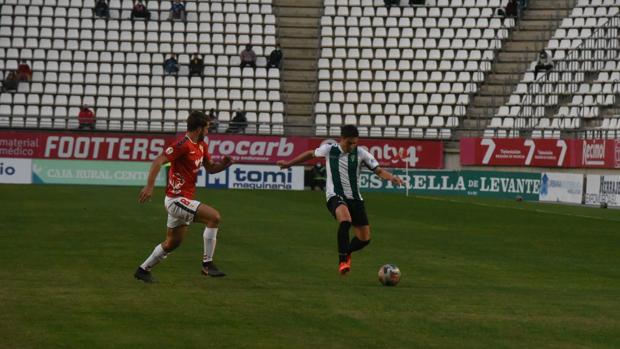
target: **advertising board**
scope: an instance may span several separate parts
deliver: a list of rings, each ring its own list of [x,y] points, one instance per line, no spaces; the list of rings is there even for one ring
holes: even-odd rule
[[[541,174],[540,195],[540,201],[547,202],[558,202],[579,204],[582,202],[583,194],[583,188],[584,178],[583,174],[562,173],[546,172]]]
[[[585,204],[592,205],[598,205],[602,203],[605,203],[610,206],[620,206],[620,175],[587,175],[586,180]]]
[[[620,168],[620,142],[614,139],[534,139],[512,138],[463,138],[460,142],[460,150],[461,164],[465,166],[499,166],[532,167],[579,168]]]
[[[394,173],[400,176],[409,186],[409,193],[415,195],[447,195],[501,198],[513,198],[520,197],[525,200],[538,201],[540,186],[540,173],[527,173],[480,171],[409,171],[408,176],[404,170],[395,170]],[[364,172],[360,179],[360,186],[362,191],[398,192],[405,193],[405,186],[397,187],[369,172]]]
[[[0,158],[0,183],[23,184],[28,184],[32,183],[32,160],[28,159],[4,158]]]
[[[99,161],[79,160],[54,160],[36,159],[32,161],[32,181],[36,184],[76,184],[99,185],[118,185],[141,186],[146,184],[150,167],[150,162]],[[156,179],[156,185],[161,186],[165,184],[165,170],[161,170]]]
[[[83,132],[46,132],[42,131],[2,130],[0,134],[0,157],[11,158],[74,160],[143,161],[151,161],[161,153],[165,146],[184,134],[167,134]],[[295,136],[289,137],[228,134],[209,134],[204,138],[208,145],[208,150],[215,161],[229,155],[236,163],[254,164],[274,164],[279,160],[290,160],[300,153],[317,147],[324,142],[335,142],[335,139]],[[370,151],[383,167],[402,168],[407,165],[411,168],[421,168],[438,169],[443,168],[443,143],[438,141],[391,139],[374,139],[360,138],[359,145]]]
[[[246,189],[288,190],[304,190],[304,170],[303,166],[295,166],[282,171],[278,166],[268,165],[242,165],[236,164],[219,173],[206,175],[206,187],[211,188]]]

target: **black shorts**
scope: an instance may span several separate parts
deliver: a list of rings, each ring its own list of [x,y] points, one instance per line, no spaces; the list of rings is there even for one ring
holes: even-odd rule
[[[332,215],[336,218],[336,210],[339,206],[343,204],[347,206],[352,219],[352,226],[362,226],[369,225],[369,223],[365,208],[364,202],[361,200],[353,200],[345,198],[338,196],[332,196],[327,202],[327,208]]]

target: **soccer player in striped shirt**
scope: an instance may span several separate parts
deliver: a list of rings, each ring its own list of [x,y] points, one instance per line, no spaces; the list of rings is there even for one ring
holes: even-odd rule
[[[339,261],[339,272],[343,275],[349,272],[351,267],[351,253],[363,248],[370,243],[370,227],[363,200],[359,190],[359,177],[361,166],[364,165],[378,176],[397,185],[403,185],[402,179],[381,168],[375,158],[367,151],[357,147],[359,133],[355,125],[346,125],[341,128],[341,137],[338,144],[325,144],[314,150],[309,150],[299,155],[290,161],[278,161],[277,164],[284,169],[307,161],[316,157],[326,157],[327,179],[326,188],[327,208],[339,223],[337,236]],[[355,235],[349,242],[349,231],[352,226]]]

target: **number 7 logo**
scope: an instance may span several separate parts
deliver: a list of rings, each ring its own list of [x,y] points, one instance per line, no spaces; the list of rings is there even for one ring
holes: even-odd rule
[[[536,146],[534,141],[530,139],[528,139],[524,141],[524,146],[528,147],[528,153],[525,161],[525,165],[529,166],[530,165],[534,155]]]
[[[558,140],[556,144],[556,146],[560,148],[560,154],[558,158],[558,166],[562,166],[564,161],[567,150],[567,148],[568,148],[565,140]]]
[[[482,139],[481,141],[481,145],[486,146],[488,146],[482,161],[482,164],[487,165],[490,161],[496,147],[496,146],[495,142],[491,139]]]

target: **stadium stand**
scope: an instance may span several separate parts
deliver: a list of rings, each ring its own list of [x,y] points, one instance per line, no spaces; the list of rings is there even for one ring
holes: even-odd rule
[[[449,139],[464,114],[470,98],[491,67],[490,63],[514,24],[514,19],[497,17],[496,10],[506,4],[508,0],[456,0],[428,0],[425,6],[409,6],[406,0],[401,1],[400,6],[386,8],[382,0],[325,0],[325,13],[321,19],[321,52],[318,67],[319,90],[315,110],[316,135],[338,135],[341,123],[353,123],[358,125],[362,134],[374,137],[431,138]]]
[[[579,0],[577,4],[568,17],[564,18],[560,26],[546,46],[546,50],[552,53],[554,63],[551,71],[546,74],[540,73],[535,77],[534,70],[537,62],[532,63],[505,105],[499,108],[484,133],[486,137],[503,137],[530,136],[534,138],[558,138],[578,132],[579,136],[615,138],[618,127],[617,119],[613,117],[602,118],[601,110],[615,105],[620,91],[620,45],[619,41],[620,27],[620,0]]]
[[[276,44],[276,22],[270,0],[228,1],[186,1],[186,22],[168,20],[171,1],[148,1],[147,6],[151,13],[151,20],[130,20],[131,1],[110,0],[110,18],[106,20],[93,16],[94,0],[41,0],[13,1],[2,3],[0,21],[0,69],[4,77],[8,71],[16,69],[19,60],[25,59],[33,69],[32,83],[20,83],[17,93],[1,93],[0,98],[0,127],[76,128],[80,105],[87,104],[93,108],[97,117],[97,130],[174,131],[183,129],[185,119],[190,109],[207,110],[214,107],[218,112],[221,132],[225,129],[233,111],[238,108],[246,111],[249,124],[246,133],[283,134],[284,108],[280,95],[280,73],[278,69],[265,69],[266,57]],[[257,68],[240,68],[239,52],[250,43],[259,58]],[[202,77],[188,75],[190,54],[198,53],[203,56],[205,69]],[[181,69],[177,75],[163,75],[163,61],[171,53],[177,53]]]
[[[398,6],[386,7],[383,0],[322,0],[319,34],[306,13],[315,13],[309,2],[299,5],[311,12],[297,11],[289,0],[280,17],[287,25],[285,56],[287,94],[282,92],[279,69],[265,69],[266,57],[277,42],[276,16],[270,0],[216,1],[186,1],[187,21],[168,21],[171,1],[148,1],[151,20],[130,20],[131,2],[110,0],[110,19],[94,17],[94,0],[7,0],[0,6],[0,71],[3,79],[25,59],[33,70],[32,81],[19,83],[17,92],[0,92],[0,127],[77,128],[80,107],[85,104],[95,111],[98,130],[148,131],[176,131],[183,128],[183,121],[190,109],[217,110],[220,132],[224,132],[236,109],[243,109],[250,124],[245,133],[284,134],[285,113],[290,107],[294,115],[287,125],[306,126],[314,123],[314,135],[338,136],[340,124],[357,124],[363,136],[408,138],[455,139],[458,132],[471,130],[471,119],[476,118],[474,131],[487,137],[534,137],[555,138],[575,135],[598,138],[620,137],[618,95],[620,91],[620,0],[568,0],[540,32],[548,31],[547,37],[536,39],[553,57],[553,69],[536,74],[530,43],[514,37],[523,27],[513,19],[500,16],[498,12],[509,0],[427,0],[424,6],[410,6],[407,0],[401,0]],[[240,68],[239,52],[250,43],[259,58],[257,68]],[[526,67],[508,71],[509,78],[497,78],[501,57],[512,62],[525,57]],[[189,57],[196,52],[203,56],[205,67],[203,77],[189,76]],[[163,61],[176,52],[181,68],[178,74],[164,74]],[[540,23],[559,1],[529,1],[547,12],[537,18]],[[310,32],[318,35],[317,56],[311,56],[313,43]],[[498,86],[505,91],[492,96],[489,104],[487,93]],[[309,68],[318,81],[307,81]],[[293,25],[304,20],[305,32]],[[294,105],[284,105],[283,98]]]

